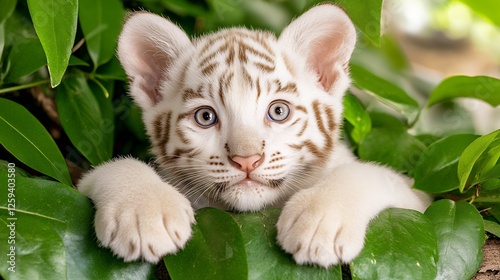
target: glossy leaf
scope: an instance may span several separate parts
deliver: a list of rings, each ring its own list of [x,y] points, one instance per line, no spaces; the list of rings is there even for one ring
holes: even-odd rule
[[[424,213],[429,219],[433,225],[437,236],[439,253],[438,271],[436,279],[471,279],[478,269],[482,261],[483,253],[481,249],[484,243],[484,226],[482,217],[475,207],[465,202],[454,202],[450,200],[440,200],[432,204]]]
[[[118,37],[123,21],[124,10],[121,2],[117,0],[85,0],[78,2],[79,6],[79,19],[89,53],[94,65],[94,69],[110,60],[115,54]]]
[[[45,53],[47,59],[48,67],[51,78],[51,83],[52,87],[56,87],[60,83],[68,65],[71,52],[75,38],[77,26],[77,20],[78,0],[72,0],[59,1],[51,0],[27,0],[28,6],[32,21]]]
[[[500,238],[500,224],[497,223],[492,221],[486,220],[484,220],[484,230]]]
[[[345,9],[359,30],[372,41],[376,44],[380,44],[380,25],[382,5],[382,0],[365,1],[361,0],[338,0],[334,2],[336,2]]]
[[[350,94],[346,94],[343,101],[344,107],[344,112],[343,116],[354,128],[351,133],[351,137],[353,138],[356,143],[358,143],[370,132],[371,128],[371,120],[369,115],[363,106],[360,102],[354,95]]]
[[[193,235],[184,249],[175,255],[167,255],[164,260],[172,280],[197,279],[229,279],[246,279],[248,274],[247,263],[245,249],[240,230],[233,218],[227,213],[223,211],[211,208],[200,209],[196,214],[196,223],[193,227]]]
[[[376,219],[371,222],[368,229],[365,240],[365,246],[359,256],[351,262],[350,266],[353,279],[434,279],[437,271],[436,267],[438,259],[438,246],[432,225],[426,217],[417,211],[404,209],[387,209],[379,214]]]
[[[22,106],[12,101],[6,99],[0,98],[0,132],[0,144],[4,146],[7,150],[19,160],[28,166],[40,172],[68,185],[72,185],[68,169],[64,159],[56,144],[50,135],[38,120]]]
[[[85,61],[77,57],[72,55],[70,58],[68,66],[89,66],[89,64]]]
[[[5,82],[14,82],[20,78],[30,74],[36,71],[45,65],[46,65],[46,58],[42,47],[39,40],[35,39],[18,39],[15,43],[11,50],[7,59],[9,65],[7,68],[7,73],[4,79]]]
[[[57,89],[56,102],[62,126],[73,144],[94,166],[110,159],[112,155],[112,151],[107,144],[110,141],[105,137],[110,137],[110,131],[112,127],[106,126],[100,108],[98,101],[92,92],[83,74],[77,71],[72,75],[67,77]]]
[[[256,213],[229,214],[221,210],[209,208],[198,210],[196,216],[197,222],[194,226],[194,233],[186,248],[175,255],[168,256],[164,259],[172,279],[265,279],[342,279],[340,265],[329,269],[317,268],[310,266],[298,266],[291,257],[282,251],[276,242],[277,231],[275,225],[278,219],[280,210],[274,209],[269,209]]]
[[[87,82],[99,106],[102,118],[101,121],[102,125],[103,141],[103,146],[107,153],[112,156],[114,143],[115,121],[115,117],[112,101],[112,96],[109,95],[109,91],[113,92],[112,91],[114,85],[114,81],[110,81],[104,82],[106,86],[103,83],[96,79],[94,79]],[[105,86],[111,87],[111,90],[110,90]]]
[[[497,12],[500,7],[499,2],[496,0],[483,0],[479,1],[471,0],[462,0],[460,1],[464,3],[467,5],[477,13],[488,19],[494,24],[500,27],[500,14]]]
[[[365,91],[405,116],[410,124],[415,122],[419,113],[419,107],[418,103],[399,87],[388,81],[381,78],[359,65],[352,63],[350,65],[350,72],[353,79],[353,85],[358,88]]]
[[[432,92],[429,98],[427,106],[432,106],[437,103],[455,98],[464,97],[473,98],[485,101],[491,105],[496,106],[500,105],[500,84],[500,80],[492,77],[484,76],[477,76],[473,77],[467,76],[452,76],[442,81]]]
[[[500,178],[500,162],[492,168],[485,174],[484,174],[480,177],[479,181],[484,182],[489,180],[494,179]]]
[[[116,80],[127,81],[127,77],[125,72],[122,67],[119,61],[116,57],[112,57],[111,60],[106,63],[98,68],[95,75],[98,78],[104,80]]]
[[[415,181],[414,188],[426,191],[432,193],[441,193],[453,190],[458,189],[460,182],[457,174],[458,162],[461,155],[467,146],[475,140],[479,136],[467,134],[461,135],[454,135],[443,138],[430,145],[424,152],[422,157],[416,165],[414,177]]]
[[[0,59],[2,58],[5,45],[5,23],[6,19],[10,17],[12,13],[13,13],[16,6],[17,0],[0,0],[0,7],[2,7],[2,9],[0,9]],[[0,69],[2,65],[0,62]],[[0,83],[1,85],[1,80]]]
[[[186,0],[173,0],[169,1],[164,1],[162,4],[170,11],[174,12],[179,15],[185,16],[188,15],[192,16],[197,17],[205,15],[205,11],[203,8],[203,6],[198,3]]]
[[[486,173],[497,163],[498,157],[492,155],[493,161],[490,161],[487,153],[479,170],[475,169],[475,174],[471,174],[475,164],[476,164],[485,151],[487,151],[491,143],[497,139],[500,139],[500,129],[487,135],[479,137],[470,144],[463,152],[460,158],[458,165],[458,174],[460,182],[459,190],[463,192],[466,187],[470,187],[470,184],[474,181],[475,184],[481,173]]]
[[[0,265],[0,273],[7,279],[66,279],[66,274],[67,266],[64,255],[65,255],[64,243],[61,237],[55,230],[45,223],[44,219],[38,218],[34,215],[15,214],[20,218],[14,220],[16,233],[16,244],[13,244],[16,249],[15,272],[8,271],[9,264],[3,253],[0,259],[3,262]],[[10,217],[6,215],[4,207],[0,206],[0,222],[7,225],[14,222],[10,219],[18,217]],[[2,252],[11,252],[7,246],[4,247],[0,245]],[[22,263],[29,263],[30,265],[22,265]],[[39,269],[33,269],[37,267],[38,265]]]
[[[417,138],[409,134],[402,128],[398,129],[394,128],[373,128],[371,132],[366,135],[360,143],[358,151],[361,159],[378,162],[388,165],[401,172],[408,172],[412,173],[417,163],[422,156],[423,152],[426,148],[424,144],[420,142]]]
[[[280,209],[267,209],[256,213],[251,213],[231,214],[241,229],[241,231],[247,254],[248,266],[248,279],[262,280],[281,279],[330,279],[328,280],[342,279],[341,266],[335,266],[327,269],[304,265],[297,265],[290,255],[286,254],[276,243],[277,231],[275,226],[279,217]]]
[[[141,279],[152,278],[155,269],[153,265],[145,263],[125,263],[116,257],[107,249],[99,247],[94,235],[93,222],[94,211],[90,201],[73,188],[53,181],[23,177],[20,169],[16,173],[16,212],[11,216],[7,204],[7,188],[1,188],[0,193],[0,219],[4,228],[9,218],[16,218],[16,273],[8,271],[7,255],[3,253],[9,250],[7,242],[0,242],[0,275],[5,279]],[[7,182],[7,174],[6,163],[0,161],[0,178],[1,182]],[[6,231],[2,230],[0,236]]]
[[[142,119],[142,114],[141,110],[137,104],[133,103],[128,108],[128,113],[124,119],[123,120],[123,121],[129,130],[133,133],[135,137],[142,141],[147,141],[148,138],[146,132]]]
[[[16,6],[17,0],[0,0],[0,7],[2,7],[2,9],[0,11],[0,24],[3,24],[8,17],[12,14]]]

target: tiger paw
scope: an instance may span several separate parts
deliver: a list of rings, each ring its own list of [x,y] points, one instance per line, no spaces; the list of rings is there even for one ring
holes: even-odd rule
[[[341,263],[347,263],[354,259],[362,250],[364,243],[364,238],[369,219],[364,219],[358,215],[351,213],[346,205],[332,201],[331,197],[316,188],[312,188],[300,192],[293,196],[284,208],[277,224],[278,234],[278,242],[285,252],[292,254],[297,264],[310,264],[328,267]]]
[[[157,263],[164,255],[174,253],[183,248],[190,237],[192,232],[191,226],[194,222],[194,213],[189,201],[176,190],[166,183],[161,182],[156,186],[149,186],[136,196],[122,197],[110,200],[104,205],[96,209],[95,226],[96,234],[100,242],[104,247],[108,247],[117,255],[127,261],[142,259],[148,262]]]

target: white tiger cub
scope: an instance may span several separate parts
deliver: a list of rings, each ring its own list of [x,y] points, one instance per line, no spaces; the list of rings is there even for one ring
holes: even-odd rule
[[[409,208],[424,211],[431,201],[427,195],[411,189],[411,180],[385,167],[358,161],[339,140],[342,118],[342,98],[349,85],[348,62],[355,45],[356,33],[354,26],[343,10],[331,4],[322,4],[311,9],[293,21],[278,38],[270,33],[239,28],[226,29],[192,40],[175,24],[159,16],[145,12],[135,12],[128,17],[119,40],[118,49],[119,58],[130,80],[130,93],[143,112],[143,119],[157,159],[158,173],[151,166],[131,158],[120,158],[99,166],[85,175],[78,185],[80,191],[94,201],[96,209],[95,228],[99,242],[127,261],[141,259],[156,263],[162,256],[179,251],[190,238],[195,209],[208,206],[237,211],[257,211],[266,207],[283,207],[277,226],[278,233],[277,242],[300,264],[313,264],[325,267],[351,261],[362,250],[367,225],[379,212],[389,207]]]

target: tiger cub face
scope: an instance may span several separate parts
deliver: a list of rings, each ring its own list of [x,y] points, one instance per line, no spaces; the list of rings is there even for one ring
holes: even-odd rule
[[[342,96],[349,83],[346,67],[355,43],[354,27],[344,12],[338,9],[338,17],[326,19],[313,13],[321,13],[321,9],[313,9],[292,22],[278,38],[270,33],[239,28],[226,29],[191,41],[184,32],[167,20],[149,13],[134,16],[126,23],[119,44],[119,57],[131,81],[131,94],[143,110],[143,119],[163,176],[194,202],[202,201],[234,210],[253,211],[281,202],[297,191],[311,186],[334,162],[336,146],[338,142],[342,110]]]

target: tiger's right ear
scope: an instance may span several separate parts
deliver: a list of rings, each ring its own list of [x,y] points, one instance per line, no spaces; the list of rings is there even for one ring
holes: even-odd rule
[[[173,62],[177,58],[181,52],[193,47],[192,43],[184,31],[168,20],[158,15],[147,12],[135,12],[130,15],[126,21],[119,38],[118,45],[118,57],[129,78],[130,84],[130,92],[135,101],[143,110],[155,105],[162,99],[161,86],[166,73]]]

